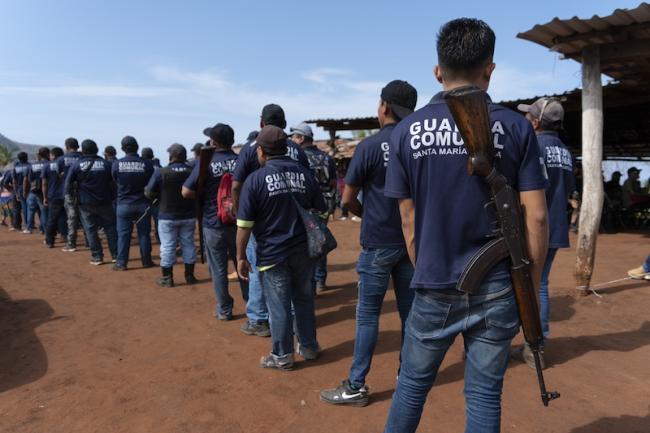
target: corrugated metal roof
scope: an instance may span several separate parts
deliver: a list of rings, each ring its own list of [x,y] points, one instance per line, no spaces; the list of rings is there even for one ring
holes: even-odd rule
[[[650,3],[641,3],[638,7],[631,9],[617,9],[611,15],[602,17],[595,15],[587,19],[575,17],[568,19],[555,18],[546,24],[536,25],[531,29],[518,34],[517,37],[537,43],[559,53],[563,54],[565,58],[571,58],[581,62],[581,53],[584,47],[591,45],[621,44],[626,43],[631,45],[636,44],[637,49],[630,52],[643,52],[644,54],[632,55],[628,58],[620,57],[614,60],[602,62],[602,69],[604,73],[618,80],[632,80],[631,84],[639,84],[640,79],[645,79],[650,73],[650,60],[645,49],[650,42]]]

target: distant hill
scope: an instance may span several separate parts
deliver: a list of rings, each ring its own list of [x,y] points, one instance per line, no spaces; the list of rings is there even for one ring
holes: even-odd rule
[[[0,135],[0,146],[5,148],[10,152],[12,159],[21,151],[25,151],[28,155],[30,160],[35,159],[38,149],[42,145],[37,145],[21,143],[12,140],[1,134]]]

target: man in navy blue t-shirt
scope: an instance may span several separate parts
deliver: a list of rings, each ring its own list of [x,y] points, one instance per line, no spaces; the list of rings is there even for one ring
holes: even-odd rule
[[[517,109],[525,113],[535,132],[549,183],[546,193],[546,202],[548,207],[549,223],[549,246],[542,273],[539,292],[541,321],[544,338],[549,336],[549,314],[550,310],[548,286],[551,268],[558,249],[570,247],[569,240],[569,222],[567,212],[567,205],[571,195],[576,191],[575,178],[573,171],[573,158],[569,150],[559,137],[558,131],[561,129],[564,116],[564,111],[559,99],[543,97],[537,100],[532,105],[520,104]],[[520,354],[529,366],[534,367],[534,359],[529,347],[525,344]]]
[[[108,248],[115,263],[117,256],[117,246],[116,219],[113,205],[114,195],[114,184],[111,172],[112,164],[97,155],[98,151],[97,145],[93,140],[87,139],[82,142],[82,157],[69,168],[65,183],[65,194],[69,195],[74,193],[74,185],[76,184],[81,221],[88,238],[91,255],[91,265],[102,265],[104,256],[101,240],[98,235],[99,228],[103,228],[107,238]]]
[[[22,227],[22,222],[27,222],[27,212],[26,195],[23,191],[23,181],[29,168],[28,157],[27,153],[23,152],[19,152],[17,155],[17,159],[11,173],[11,185],[14,191],[13,212],[13,226],[14,230],[20,231]]]
[[[290,128],[291,139],[295,143],[305,152],[311,169],[320,187],[328,209],[328,213],[322,217],[326,224],[329,220],[330,213],[334,213],[336,197],[336,166],[332,157],[318,148],[314,143],[313,138],[313,132],[311,128],[308,124],[303,122],[294,127]],[[316,262],[314,273],[314,288],[316,292],[321,292],[326,290],[327,270],[327,255],[324,255],[321,259]]]
[[[137,153],[139,145],[133,136],[125,136],[121,142],[121,147],[126,156],[112,162],[112,175],[117,187],[117,203],[116,210],[118,239],[117,243],[118,255],[113,270],[118,271],[126,270],[129,259],[129,252],[133,227],[135,222],[138,237],[141,260],[143,268],[149,268],[154,266],[151,256],[151,220],[148,210],[150,203],[144,194],[144,190],[154,172],[152,161],[141,158]]]
[[[203,200],[204,218],[199,223],[203,225],[204,246],[212,279],[217,305],[215,309],[215,316],[220,320],[228,321],[232,319],[234,301],[228,290],[228,259],[236,266],[236,247],[235,243],[236,231],[235,222],[223,221],[219,214],[218,192],[225,175],[231,177],[237,163],[237,155],[231,150],[234,142],[234,130],[228,125],[219,123],[213,127],[204,129],[204,134],[210,138],[210,143],[216,148],[210,163],[202,197],[196,197],[200,168],[200,164],[195,164],[191,174],[183,185],[183,197]],[[243,300],[248,301],[248,282],[240,278],[239,281]],[[264,329],[268,337],[268,325]]]
[[[23,233],[30,235],[34,227],[34,219],[37,212],[39,215],[39,231],[44,234],[47,221],[47,208],[44,206],[41,177],[42,171],[49,162],[50,149],[46,147],[40,147],[37,154],[38,160],[34,162],[30,163],[23,181],[23,189],[27,195],[27,226]]]
[[[385,433],[410,433],[417,429],[424,404],[447,350],[462,332],[466,356],[465,365],[466,432],[498,432],[500,428],[500,397],[512,340],[519,330],[519,317],[506,261],[497,265],[476,290],[476,295],[468,295],[455,290],[458,279],[470,260],[486,242],[494,216],[483,208],[489,200],[488,187],[483,179],[467,174],[468,155],[461,136],[456,128],[441,91],[427,105],[401,121],[391,135],[389,161],[384,193],[398,200],[406,245],[415,268],[412,285],[416,292],[406,325],[400,374],[385,428]],[[543,174],[536,137],[529,123],[521,115],[488,102],[496,167],[519,193],[527,224],[527,237],[533,263],[532,272],[534,282],[538,287],[548,239],[547,213],[545,199],[546,180]],[[434,73],[445,91],[468,85],[487,90],[495,65],[493,61],[495,35],[488,25],[480,20],[463,18],[447,22],[440,30],[437,41],[438,63]]]
[[[157,284],[162,287],[174,287],[173,272],[173,267],[176,262],[176,246],[180,242],[185,270],[185,279],[187,284],[195,284],[199,281],[194,277],[194,268],[196,260],[196,249],[194,241],[196,211],[195,200],[182,197],[182,186],[192,172],[192,168],[186,162],[187,152],[183,145],[176,143],[168,148],[170,165],[155,171],[145,189],[145,194],[150,200],[159,199],[159,232],[161,241],[160,248],[160,263],[162,275]]]
[[[53,248],[54,244],[54,240],[57,230],[62,236],[67,236],[66,216],[64,206],[64,197],[63,150],[59,147],[54,147],[50,153],[50,161],[42,171],[41,177],[42,181],[44,206],[48,208],[48,217],[45,236],[46,244],[47,248]]]
[[[251,236],[247,251],[248,259],[251,264],[252,271],[249,277],[249,298],[247,304],[246,314],[248,319],[246,323],[242,325],[241,331],[248,335],[267,335],[268,323],[268,311],[255,262],[256,238]],[[238,206],[239,197],[243,184],[247,177],[260,167],[257,154],[257,144],[255,140],[242,147],[237,160],[237,164],[233,176],[232,197],[235,210]],[[278,104],[267,104],[262,110],[260,124],[261,129],[268,124],[284,129],[286,125],[285,113]],[[309,168],[309,162],[303,150],[289,139],[287,145],[287,156],[299,162],[305,167]],[[253,137],[252,132],[249,137]]]
[[[64,252],[76,252],[77,231],[79,227],[80,219],[79,214],[78,189],[78,185],[73,185],[70,192],[64,191],[64,204],[67,221],[67,241],[65,247],[61,250]],[[70,137],[65,140],[65,153],[63,159],[63,177],[66,178],[70,168],[80,159],[82,155],[78,150],[80,145],[75,137]]]
[[[342,203],[351,212],[362,219],[360,241],[362,248],[357,264],[357,271],[359,275],[355,341],[354,354],[348,378],[337,388],[321,392],[321,399],[328,403],[340,405],[366,406],[369,400],[365,379],[369,371],[378,336],[379,319],[384,298],[392,277],[403,332],[404,327],[413,299],[414,291],[410,286],[413,270],[405,245],[397,200],[384,195],[385,176],[389,158],[389,145],[390,137],[398,122],[413,112],[417,103],[417,90],[405,81],[396,80],[389,83],[382,89],[378,117],[381,128],[378,133],[365,139],[358,144],[347,171]],[[363,192],[363,204],[356,197]]]
[[[287,156],[287,138],[282,129],[276,126],[269,125],[263,127],[257,139],[257,153],[261,167],[247,178],[242,190],[237,217],[237,243],[238,273],[245,278],[249,277],[251,266],[247,258],[246,251],[251,232],[257,240],[256,263],[269,309],[272,341],[272,353],[262,358],[261,366],[265,368],[292,369],[294,362],[294,347],[291,306],[295,311],[296,331],[299,343],[299,353],[306,360],[317,359],[320,350],[316,337],[316,331],[312,277],[314,261],[307,255],[307,238],[304,224],[298,212],[297,205],[323,213],[327,211],[319,186],[310,170]]]

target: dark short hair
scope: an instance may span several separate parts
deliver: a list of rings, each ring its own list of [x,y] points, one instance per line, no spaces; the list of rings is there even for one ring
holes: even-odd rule
[[[496,38],[494,32],[484,21],[470,18],[460,18],[448,22],[442,26],[437,36],[437,44],[438,62],[445,75],[453,77],[460,76],[471,76],[493,58]]]
[[[107,155],[116,156],[117,152],[116,148],[114,146],[110,145],[104,148],[104,154]],[[134,151],[137,151],[137,147],[136,150]]]
[[[287,151],[287,146],[281,147],[273,147],[273,148],[266,146],[260,146],[262,149],[265,155],[270,156],[282,156],[286,155]]]
[[[64,144],[67,150],[68,149],[75,150],[79,149],[79,144],[77,139],[73,137],[70,137],[66,139]]]
[[[56,158],[63,156],[64,153],[62,148],[58,147],[53,147],[51,150],[51,154]]]
[[[28,161],[28,157],[27,153],[23,151],[24,152],[20,152],[17,154],[17,158],[19,161],[24,163]]]
[[[49,148],[45,147],[40,147],[38,150],[38,156],[45,159],[49,158],[50,150]]]

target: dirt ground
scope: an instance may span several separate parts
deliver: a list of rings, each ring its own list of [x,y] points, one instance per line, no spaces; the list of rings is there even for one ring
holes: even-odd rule
[[[4,433],[180,432],[266,432],[382,432],[395,383],[400,333],[393,294],[387,296],[381,321],[380,338],[369,379],[372,403],[366,408],[336,408],[319,402],[319,390],[336,385],[347,376],[353,349],[359,223],[348,221],[331,224],[341,246],[330,257],[329,291],[317,297],[318,338],[324,351],[318,362],[300,362],[294,372],[267,371],[258,367],[259,358],[270,349],[270,339],[245,336],[238,330],[244,319],[243,304],[236,283],[231,284],[237,319],[223,324],[212,317],[214,298],[205,265],[198,266],[199,285],[162,289],[153,285],[159,269],[139,269],[139,259],[134,248],[131,271],[114,273],[108,265],[92,267],[86,249],[70,254],[44,248],[40,237],[0,231],[0,431]],[[502,432],[607,433],[650,433],[650,283],[629,280],[603,288],[600,297],[574,298],[572,274],[575,250],[563,250],[558,254],[552,274],[552,338],[547,350],[546,384],[563,395],[546,409],[540,404],[534,372],[523,364],[512,364],[507,372],[503,400]],[[427,402],[419,432],[462,433],[464,424],[462,342],[460,337],[449,353]],[[626,270],[641,263],[650,250],[650,238],[641,234],[619,234],[600,236],[594,284],[624,277]]]

